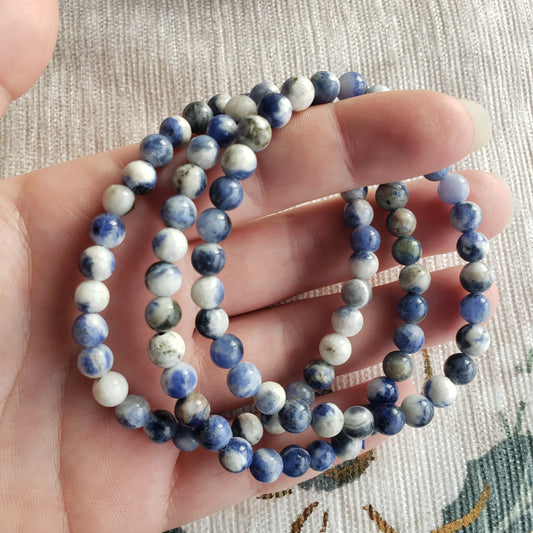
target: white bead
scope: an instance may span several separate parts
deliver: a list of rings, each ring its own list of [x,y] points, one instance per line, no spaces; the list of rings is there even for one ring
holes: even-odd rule
[[[213,309],[219,306],[224,296],[224,287],[221,281],[215,276],[202,276],[194,282],[191,288],[191,296],[196,305],[203,309]]]
[[[181,361],[185,353],[185,343],[181,335],[174,331],[169,331],[164,333],[154,335],[150,340],[148,346],[148,352],[150,360],[157,366],[163,368],[171,368]]]
[[[356,459],[355,458],[359,455],[362,450],[362,439],[353,439],[346,436],[342,436],[345,442],[344,446],[341,448],[335,448],[335,456],[344,461]]]
[[[321,340],[319,346],[319,351],[323,360],[334,366],[343,364],[350,358],[352,350],[352,344],[346,336],[335,333],[331,333],[324,336]]]
[[[102,203],[105,211],[122,217],[133,209],[135,202],[135,195],[131,189],[121,184],[115,184],[108,187],[104,193]]]
[[[342,411],[334,404],[330,402],[325,402],[324,404],[320,404],[313,409],[313,415],[311,425],[316,434],[322,437],[327,438],[333,437],[342,431],[344,424],[344,416]],[[323,414],[325,409],[327,414]]]
[[[255,152],[249,147],[243,144],[236,143],[230,146],[226,149],[221,159],[221,167],[226,175],[231,176],[240,171],[253,172],[257,167],[257,158]]]
[[[188,163],[177,168],[173,175],[173,185],[177,193],[188,197],[192,199],[196,198],[205,190],[207,182],[205,171],[200,167],[191,163]]]
[[[103,281],[109,278],[113,273],[115,262],[114,254],[109,249],[99,245],[93,245],[84,250],[80,259],[80,263],[87,259],[90,264],[90,272],[88,276],[91,279],[99,281]]]
[[[115,407],[124,401],[128,394],[129,387],[126,378],[121,374],[115,371],[111,371],[93,382],[92,392],[95,399],[99,404],[105,407]]]
[[[84,313],[99,313],[105,309],[109,303],[110,299],[110,294],[108,289],[102,282],[94,280],[86,280],[78,285],[74,294],[74,300],[77,308]]]
[[[268,433],[273,434],[280,434],[285,433],[285,429],[281,425],[278,417],[278,413],[271,415],[267,415],[268,418],[262,420],[263,427]]]
[[[360,332],[363,326],[363,317],[361,313],[356,307],[344,306],[334,311],[332,315],[332,326],[336,333],[348,337],[353,336]]]
[[[422,294],[428,289],[431,283],[431,275],[428,269],[423,265],[419,263],[404,266],[399,275],[399,284],[402,289],[407,292],[414,292],[417,294]]]
[[[424,395],[432,402],[435,407],[446,407],[452,404],[455,400],[457,396],[457,387],[447,376],[440,375],[429,378],[424,386]]]
[[[366,252],[365,257],[356,257],[354,253],[349,260],[349,269],[354,277],[365,280],[370,278],[375,275],[379,267],[379,261],[376,255],[372,252]]]
[[[152,244],[153,251],[157,258],[163,261],[170,262],[172,263],[180,260],[186,255],[188,248],[188,240],[181,230],[168,227],[158,231],[155,235]]]
[[[301,111],[307,109],[312,104],[315,94],[314,86],[309,78],[302,76],[295,76],[286,81],[280,91],[291,101],[293,111]]]
[[[237,436],[244,438],[253,446],[260,442],[264,433],[263,426],[259,418],[255,414],[246,412],[239,415],[234,423],[237,423],[239,429]]]
[[[279,412],[285,403],[286,395],[284,388],[276,382],[271,381],[267,381],[262,383],[258,392],[254,397],[255,404],[258,410],[263,413],[269,415]]]
[[[236,123],[239,123],[244,117],[248,115],[252,115],[257,113],[257,106],[253,100],[253,99],[245,95],[236,95],[231,98],[227,103],[225,107],[225,114],[229,116],[234,119]]]
[[[131,189],[135,193],[140,194],[144,194],[153,188],[157,180],[157,173],[154,167],[146,161],[142,160],[136,160],[127,164],[123,169],[121,174],[125,185]]]

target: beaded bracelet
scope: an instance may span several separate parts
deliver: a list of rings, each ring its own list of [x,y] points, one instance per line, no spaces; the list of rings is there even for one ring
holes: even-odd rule
[[[319,349],[322,359],[309,363],[304,371],[304,381],[291,384],[285,390],[274,382],[263,383],[253,364],[242,362],[242,342],[226,332],[228,319],[219,307],[224,295],[224,287],[215,275],[224,267],[225,255],[218,243],[229,235],[232,226],[225,211],[239,206],[243,196],[241,182],[256,170],[255,153],[269,145],[271,128],[284,127],[293,111],[301,111],[310,105],[387,89],[381,85],[367,90],[365,80],[357,73],[346,73],[339,79],[323,70],[310,79],[295,76],[285,82],[279,95],[277,87],[265,83],[255,86],[249,97],[216,95],[207,105],[196,101],[185,108],[183,117],[170,117],[161,124],[160,133],[147,136],[140,145],[144,161],[131,162],[123,171],[123,185],[113,185],[104,194],[104,208],[109,212],[91,221],[90,234],[96,245],[84,251],[80,260],[80,271],[90,279],[76,288],[75,301],[82,314],[72,327],[75,340],[84,348],[77,359],[83,374],[96,379],[92,391],[101,405],[116,406],[117,419],[126,427],[142,427],[149,438],[157,443],[172,439],[180,450],[193,450],[200,442],[208,449],[217,450],[223,467],[235,473],[248,468],[259,481],[274,481],[283,470],[288,476],[300,476],[310,467],[321,472],[332,465],[335,457],[353,458],[361,451],[362,441],[376,430],[386,434],[398,433],[405,422],[416,427],[428,424],[433,415],[433,406],[449,405],[455,398],[456,386],[473,380],[476,368],[470,356],[484,353],[489,343],[487,331],[478,325],[490,315],[490,302],[481,294],[492,284],[492,272],[481,260],[487,251],[487,239],[475,231],[480,221],[480,209],[466,200],[469,185],[463,177],[445,170],[426,177],[439,182],[439,198],[454,205],[450,217],[453,226],[464,233],[457,244],[460,256],[470,262],[461,272],[461,283],[471,294],[461,301],[460,313],[469,324],[458,330],[457,343],[462,352],[449,357],[445,365],[445,376],[434,376],[424,386],[424,395],[407,396],[400,407],[393,405],[398,399],[396,382],[409,378],[412,366],[407,350],[418,351],[423,334],[417,324],[427,313],[427,302],[416,292],[422,292],[419,278],[430,275],[417,263],[421,244],[409,237],[414,217],[396,197],[407,198],[407,189],[400,183],[378,187],[376,202],[390,212],[386,228],[398,238],[392,254],[400,262],[410,261],[400,275],[400,284],[407,293],[397,307],[404,324],[396,330],[394,340],[400,351],[389,353],[384,360],[385,377],[373,380],[368,386],[369,407],[353,406],[343,413],[331,402],[319,404],[310,412],[315,390],[328,389],[334,378],[333,364],[345,363],[351,352],[350,341],[339,331],[323,337]],[[178,399],[175,410],[179,424],[167,410],[151,411],[145,398],[129,394],[124,376],[111,371],[113,355],[103,343],[107,335],[107,324],[99,314],[107,305],[110,296],[103,282],[114,270],[114,257],[110,249],[122,242],[125,230],[120,217],[133,209],[134,194],[145,194],[154,188],[157,177],[155,168],[170,162],[174,148],[187,143],[188,163],[177,170],[172,181],[179,194],[166,200],[161,213],[166,228],[157,233],[151,246],[160,261],[147,270],[146,285],[155,296],[144,315],[149,325],[160,333],[151,339],[148,351],[153,362],[163,367],[162,386],[169,395]],[[188,243],[181,230],[191,226],[197,217],[193,200],[204,191],[208,182],[204,170],[212,167],[218,159],[221,147],[228,146],[221,161],[225,176],[214,181],[209,194],[215,206],[198,216],[198,232],[207,243],[198,246],[192,255],[193,266],[203,276],[192,285],[193,300],[202,308],[195,323],[199,332],[212,339],[211,354],[214,363],[229,369],[229,389],[240,398],[253,396],[266,429],[299,432],[311,425],[320,436],[332,438],[330,444],[323,440],[313,441],[306,449],[292,444],[279,454],[271,449],[251,450],[261,439],[262,427],[255,415],[243,412],[231,425],[220,415],[210,415],[209,401],[195,390],[197,379],[193,366],[183,363],[184,341],[173,329],[182,315],[178,304],[169,297],[181,286],[181,273],[172,263],[184,257]],[[346,304],[334,313],[333,323],[356,333],[363,326],[358,309],[370,301],[371,287],[366,281],[378,269],[373,247],[379,243],[379,234],[369,229],[370,218],[365,188],[342,193],[347,203],[343,217],[352,228],[350,268],[355,277],[343,285],[342,297]],[[241,144],[230,145],[235,135]],[[223,111],[241,120],[238,124]],[[242,385],[247,373],[251,379]]]

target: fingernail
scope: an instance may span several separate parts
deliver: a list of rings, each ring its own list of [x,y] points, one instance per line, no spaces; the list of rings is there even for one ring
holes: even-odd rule
[[[508,184],[505,180],[502,175],[492,172],[491,174],[503,185],[507,192],[509,198],[510,206],[510,214],[509,219],[506,224],[506,228],[510,224],[514,216],[515,208],[515,204],[513,196],[510,188]]]
[[[459,98],[460,103],[465,107],[471,118],[474,125],[475,131],[474,139],[469,154],[485,146],[489,141],[491,137],[492,128],[490,116],[484,107],[478,103],[465,98]]]

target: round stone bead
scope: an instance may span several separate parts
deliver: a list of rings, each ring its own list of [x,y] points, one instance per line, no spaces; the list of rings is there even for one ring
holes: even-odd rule
[[[221,148],[227,147],[233,143],[235,139],[235,135],[237,127],[237,124],[234,119],[227,115],[223,114],[220,114],[213,117],[210,121],[207,127],[207,134],[215,139],[218,144]]]
[[[309,468],[311,460],[309,452],[300,446],[296,445],[288,445],[280,453],[283,463],[283,473],[290,477],[296,478],[305,474]]]
[[[392,250],[392,256],[400,265],[410,265],[418,262],[422,255],[422,247],[420,242],[415,238],[411,236],[403,236],[405,237],[400,237],[393,243]]]
[[[417,352],[422,348],[425,340],[424,332],[417,324],[409,323],[405,323],[396,328],[393,335],[393,342],[399,350],[410,354]]]
[[[186,119],[180,116],[170,116],[163,120],[164,121],[160,124],[159,133],[164,136],[168,137],[173,147],[176,148],[183,146],[190,140],[192,132],[190,124]]]
[[[428,398],[435,407],[446,407],[450,405],[455,401],[457,394],[457,387],[447,376],[437,375],[428,379],[424,385],[423,391],[426,398]]]
[[[292,115],[292,106],[290,100],[284,95],[277,93],[270,93],[263,96],[258,105],[257,114],[267,119],[273,129],[278,129],[286,125],[289,121]]]
[[[479,293],[487,291],[491,286],[493,282],[493,274],[491,268],[486,263],[480,262],[473,262],[464,266],[460,274],[460,282],[464,289],[472,293]]]
[[[312,411],[312,418],[311,425],[316,434],[322,437],[327,438],[333,437],[342,431],[344,423],[344,419],[343,412],[334,404],[330,402],[317,404]]]
[[[375,275],[379,267],[379,261],[377,257],[374,253],[369,251],[359,250],[351,255],[348,262],[349,269],[352,275],[356,278],[365,280],[370,278]]]
[[[475,378],[476,372],[476,366],[471,357],[463,353],[456,353],[447,358],[444,367],[444,373],[455,385],[464,385],[470,383]]]
[[[253,477],[257,480],[264,483],[270,483],[276,481],[283,471],[283,461],[280,455],[274,450],[270,448],[260,448],[254,452],[252,462],[250,466],[250,471]]]
[[[167,332],[154,335],[150,340],[148,344],[148,354],[151,361],[157,366],[163,368],[169,368],[173,367],[181,361],[185,353],[185,343],[181,335],[174,331],[167,331]]]
[[[212,168],[218,160],[220,153],[220,148],[215,139],[207,135],[199,135],[191,139],[187,145],[186,152],[189,162],[196,165],[205,170]]]
[[[374,252],[379,248],[381,241],[380,234],[373,226],[367,225],[359,226],[354,229],[350,237],[350,245],[353,251],[365,251]]]
[[[221,167],[227,177],[242,180],[251,176],[255,171],[257,167],[257,158],[253,150],[245,144],[236,144],[227,148],[221,159]]]
[[[103,343],[107,337],[109,332],[107,323],[101,315],[94,313],[88,313],[78,316],[75,320],[72,327],[72,336],[75,342],[80,346],[84,348],[90,348],[95,347]]]
[[[156,296],[170,296],[177,292],[180,288],[182,283],[182,276],[180,270],[173,264],[165,261],[161,261],[151,265],[147,270],[145,276],[145,285],[150,292]]]
[[[137,160],[127,164],[122,171],[121,175],[123,183],[126,186],[135,194],[139,195],[143,195],[148,193],[155,188],[157,181],[157,174],[155,169],[149,162],[142,160]]]
[[[143,431],[147,438],[152,442],[160,444],[167,442],[173,439],[177,431],[178,425],[172,414],[166,410],[156,410],[149,413],[149,419],[143,427]]]
[[[358,456],[362,449],[362,440],[358,439],[352,439],[342,432],[332,438],[330,442],[336,457],[344,461],[355,459]]]
[[[96,245],[103,246],[107,248],[113,248],[121,244],[125,237],[125,228],[121,218],[111,213],[105,213],[97,216],[92,220],[89,226],[89,233],[90,237]]]
[[[206,242],[213,243],[217,243],[224,240],[229,236],[232,227],[230,217],[223,211],[216,208],[208,208],[199,215],[197,221],[197,230],[201,238]]]
[[[286,431],[281,425],[279,419],[279,413],[276,413],[272,415],[267,415],[261,413],[260,418],[264,430],[271,434],[282,434]]]
[[[239,473],[249,468],[251,464],[253,456],[253,451],[251,445],[245,439],[237,437],[233,437],[223,449],[219,451],[219,459],[220,463],[224,469],[232,473]]]
[[[328,71],[317,71],[311,78],[311,82],[313,83],[315,94],[312,104],[315,105],[333,102],[339,94],[340,90],[340,83],[338,78],[332,73]]]
[[[396,382],[404,381],[411,376],[413,369],[413,363],[409,354],[401,351],[392,351],[385,356],[382,365],[386,377]]]
[[[212,111],[214,115],[224,114],[225,110],[226,103],[232,98],[229,94],[216,94],[208,100],[208,104]]]
[[[316,359],[309,362],[304,369],[303,373],[305,382],[316,391],[320,391],[329,389],[333,383],[335,375],[334,368],[332,365],[320,359]]]
[[[86,377],[94,379],[99,378],[106,374],[111,370],[114,360],[113,354],[110,348],[104,344],[100,344],[93,347],[85,348],[79,352],[77,360],[77,366],[80,372]]]
[[[125,377],[119,373],[114,371],[110,371],[94,381],[92,388],[92,393],[95,400],[101,405],[105,407],[115,407],[122,403],[126,398],[128,394],[128,383]]]
[[[406,397],[401,404],[401,409],[405,416],[405,420],[408,425],[414,427],[424,427],[433,419],[434,413],[434,408],[432,403],[424,396],[420,394],[413,394]]]
[[[208,123],[213,117],[213,112],[209,105],[200,101],[190,102],[184,109],[182,113],[183,117],[190,125],[192,133],[199,134],[204,134],[206,131]]]
[[[221,246],[215,243],[203,243],[194,248],[191,259],[192,265],[197,272],[204,276],[215,275],[221,271],[224,268],[226,259],[224,251]]]
[[[339,78],[340,86],[340,91],[338,96],[340,100],[346,99],[364,94],[367,88],[367,83],[364,77],[360,74],[356,72],[346,72]]]
[[[378,84],[370,86],[366,89],[365,94],[369,94],[381,92],[387,92],[391,89],[384,85]]]
[[[206,338],[215,339],[223,335],[227,331],[229,324],[229,319],[227,314],[222,308],[217,308],[215,309],[202,309],[197,313],[195,321],[195,326],[198,332],[199,333]]]
[[[375,429],[380,433],[387,435],[394,435],[400,432],[403,428],[405,424],[405,416],[402,410],[397,405],[378,405],[373,412],[375,424]]]
[[[280,92],[288,98],[291,103],[293,111],[301,111],[307,109],[313,102],[315,95],[315,89],[313,84],[309,78],[302,76],[294,76],[287,79],[283,84]]]
[[[103,281],[109,278],[114,272],[116,263],[114,255],[110,250],[103,246],[95,245],[84,250],[81,255],[79,261],[79,270],[84,276],[92,280]]]
[[[363,316],[357,307],[345,305],[335,310],[332,314],[331,322],[336,333],[349,337],[353,336],[360,332],[363,326]]]
[[[162,206],[160,213],[162,221],[166,226],[181,230],[185,230],[193,225],[196,219],[197,213],[196,207],[192,200],[186,196],[182,195],[175,195],[166,199]]]
[[[230,116],[237,124],[244,118],[250,115],[257,115],[257,106],[253,99],[248,96],[241,94],[232,97],[227,103],[225,107],[225,114]]]
[[[485,322],[490,317],[491,311],[491,304],[489,299],[482,294],[469,294],[462,299],[459,305],[459,310],[461,315],[464,320],[472,324],[477,324]]]
[[[335,333],[324,335],[319,344],[319,351],[323,360],[334,366],[341,365],[348,361],[351,355],[352,351],[351,343],[346,336]]]
[[[155,168],[161,167],[167,164],[172,160],[173,154],[173,147],[171,142],[168,137],[160,134],[150,134],[141,141],[140,148],[140,158],[151,164]]]
[[[351,202],[360,199],[365,199],[368,193],[368,186],[357,188],[341,192],[341,198],[347,202]]]
[[[457,251],[461,258],[467,261],[472,262],[481,261],[487,255],[489,248],[489,241],[483,234],[476,231],[469,231],[464,233],[458,240],[457,245]]]
[[[240,362],[228,372],[227,379],[227,386],[231,393],[240,398],[248,398],[256,395],[259,391],[261,384],[261,375],[257,367],[251,363],[247,362]]]
[[[322,472],[332,467],[335,460],[335,453],[333,447],[328,442],[321,440],[314,440],[306,448],[310,456],[310,468],[316,471]]]
[[[252,413],[245,412],[237,416],[234,420],[231,426],[232,432],[234,437],[240,437],[245,439],[253,446],[260,442],[264,433],[262,423],[256,415]]]
[[[462,232],[466,232],[476,230],[480,225],[482,218],[482,213],[480,207],[475,203],[467,201],[468,202],[461,202],[454,205],[450,211],[449,217],[450,223],[455,230]]]
[[[173,367],[164,369],[161,376],[161,386],[164,392],[169,396],[173,398],[180,399],[187,397],[194,391],[198,381],[197,375],[195,369],[189,364],[181,361]]]
[[[94,280],[86,280],[78,285],[74,294],[74,302],[77,308],[83,313],[99,313],[105,309],[109,303],[110,299],[110,294],[108,289],[102,282]]]
[[[449,166],[442,169],[425,175],[424,177],[429,180],[432,181],[440,181],[446,177],[449,173],[450,172],[450,168]]]
[[[194,303],[203,309],[212,309],[218,307],[224,299],[225,291],[223,283],[216,276],[202,276],[194,282],[191,288],[191,296]]]
[[[247,146],[255,152],[258,152],[264,150],[270,142],[272,135],[272,130],[270,124],[265,118],[258,115],[250,115],[242,119],[238,124],[236,135],[236,140],[237,142]]]
[[[156,297],[147,304],[145,311],[145,321],[150,328],[158,332],[165,332],[171,330],[180,322],[182,314],[179,304],[170,297]]]
[[[437,189],[440,200],[445,203],[453,205],[465,201],[470,193],[470,187],[468,182],[462,175],[455,173],[449,173],[444,179],[440,180]]]
[[[115,407],[115,415],[119,423],[123,426],[130,429],[137,429],[143,427],[148,421],[150,413],[150,407],[148,401],[142,396],[133,394],[129,394],[124,401]]]
[[[417,294],[410,293],[403,296],[399,301],[397,305],[397,311],[400,318],[405,322],[417,324],[425,319],[428,313],[428,304],[424,297]]]
[[[221,368],[228,369],[235,367],[242,359],[243,355],[243,345],[240,339],[234,335],[230,334],[225,334],[212,341],[210,348],[210,355],[212,360],[215,365]]]
[[[120,217],[130,212],[133,208],[135,204],[135,195],[133,191],[125,185],[118,184],[114,184],[109,186],[104,193],[102,203],[105,211]]]
[[[344,413],[344,422],[343,431],[349,438],[362,440],[367,438],[374,433],[374,418],[372,412],[364,406],[351,406]]]
[[[188,241],[185,235],[178,229],[168,227],[160,230],[156,233],[152,241],[152,249],[157,258],[161,261],[173,263],[180,260],[186,255],[188,248]]]
[[[399,391],[398,387],[394,381],[386,377],[381,376],[375,378],[368,383],[367,388],[367,397],[370,403],[374,405],[393,404],[399,399]]]
[[[291,433],[300,433],[306,430],[310,426],[312,419],[312,415],[309,404],[303,400],[298,399],[296,400],[287,400],[278,414],[279,423],[283,429]]]
[[[285,405],[286,395],[284,388],[278,383],[271,381],[264,381],[261,385],[254,397],[254,402],[256,407],[261,413],[269,415],[279,412],[282,407]]]
[[[315,397],[315,393],[312,387],[309,386],[306,382],[301,380],[297,380],[290,383],[285,387],[287,401],[292,400],[302,400],[310,406],[313,404]]]
[[[367,281],[359,279],[352,279],[343,283],[341,291],[341,296],[344,302],[349,306],[359,308],[365,307],[372,299],[372,288]]]
[[[392,212],[387,216],[386,223],[387,230],[394,236],[398,237],[409,236],[415,231],[417,223],[416,217],[413,212],[406,208],[399,208]]]
[[[404,291],[422,295],[429,287],[431,282],[431,276],[427,268],[420,264],[414,264],[403,267],[400,272],[399,277],[399,285]]]
[[[485,328],[477,324],[467,324],[459,329],[456,335],[456,342],[459,349],[464,353],[471,356],[476,356],[483,355],[488,349],[490,345],[490,338],[489,334]]]
[[[191,163],[187,163],[178,167],[175,171],[172,179],[174,187],[178,195],[182,195],[192,199],[198,198],[203,193],[207,186],[207,177],[205,171],[197,165]]]
[[[212,451],[216,451],[220,450],[226,446],[232,437],[231,428],[227,420],[223,417],[219,415],[211,415],[202,427],[198,437],[200,442],[205,449]]]
[[[265,95],[275,93],[279,93],[280,91],[276,84],[272,82],[262,82],[255,85],[250,92],[249,96],[257,105]]]
[[[215,207],[225,211],[234,209],[241,204],[244,197],[243,188],[239,180],[223,176],[217,179],[212,183],[209,192],[210,199]]]
[[[374,216],[374,212],[372,207],[365,199],[357,199],[345,204],[343,211],[343,221],[345,225],[351,228],[355,228],[362,225],[370,225]]]
[[[210,405],[207,399],[202,393],[192,392],[191,394],[184,398],[179,399],[175,404],[174,413],[177,420],[181,425],[195,429],[201,428],[210,415]]]
[[[383,209],[387,211],[394,211],[400,208],[404,208],[407,203],[409,195],[407,187],[403,183],[397,182],[384,184],[379,185],[376,191],[376,203]]]
[[[198,437],[198,431],[178,424],[176,432],[173,438],[173,442],[175,446],[179,449],[183,451],[193,451],[198,447],[200,443]]]

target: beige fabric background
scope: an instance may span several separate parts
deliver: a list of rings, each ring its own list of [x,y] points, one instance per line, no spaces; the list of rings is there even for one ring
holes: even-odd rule
[[[163,117],[180,112],[187,103],[220,92],[241,93],[263,79],[281,83],[292,74],[310,75],[323,67],[339,74],[357,69],[373,83],[382,83],[396,89],[417,88],[433,89],[477,100],[487,108],[494,122],[494,136],[488,147],[459,164],[461,168],[475,168],[502,173],[516,198],[515,219],[506,231],[493,241],[489,259],[498,277],[501,307],[489,326],[494,342],[489,354],[479,362],[480,377],[460,395],[456,405],[442,414],[424,431],[407,430],[378,449],[373,465],[361,479],[333,492],[294,491],[290,496],[267,501],[253,499],[184,527],[187,533],[211,531],[246,532],[284,532],[308,504],[315,499],[330,513],[329,531],[378,531],[362,507],[370,501],[399,532],[427,532],[442,524],[441,508],[456,498],[463,485],[467,461],[484,453],[506,436],[496,412],[501,411],[514,422],[520,400],[529,400],[533,375],[517,375],[515,365],[524,365],[528,350],[533,346],[531,299],[533,291],[532,260],[532,99],[532,6],[530,0],[443,0],[439,2],[410,0],[250,1],[120,0],[63,0],[59,40],[52,62],[34,88],[12,106],[0,123],[0,177],[4,178],[50,164],[139,141],[146,134],[155,130]],[[323,512],[315,512],[301,531],[320,531]],[[529,401],[525,413],[525,425],[532,430],[533,409]],[[439,349],[436,362],[455,349],[452,343]],[[432,264],[440,269],[455,258],[437,258]]]

